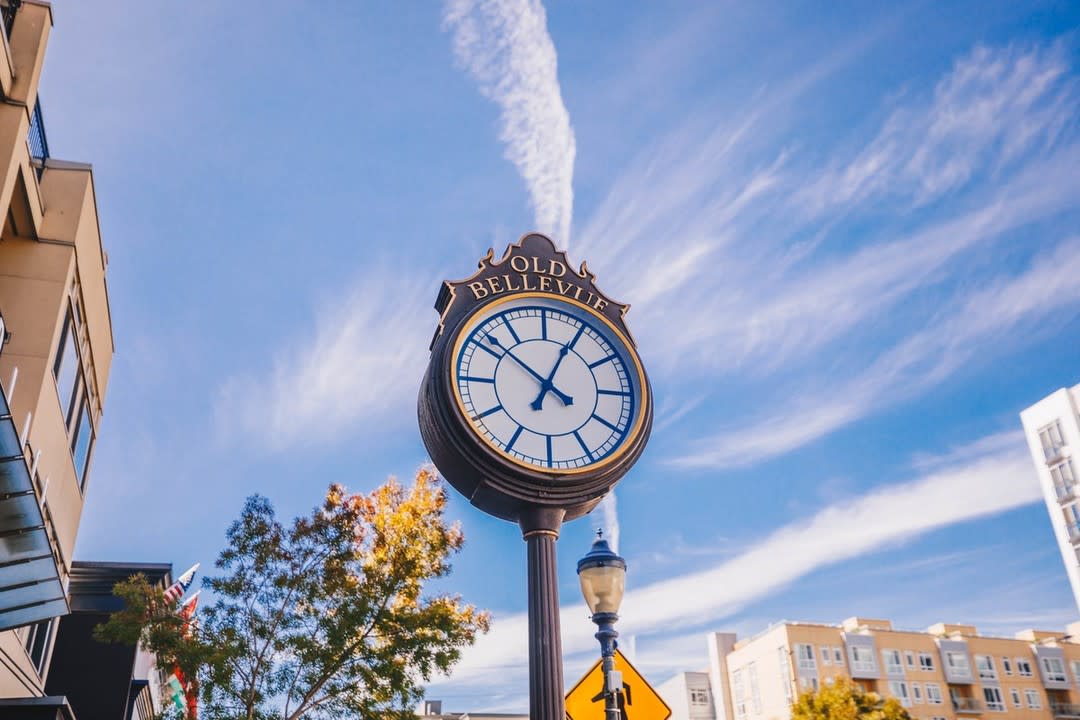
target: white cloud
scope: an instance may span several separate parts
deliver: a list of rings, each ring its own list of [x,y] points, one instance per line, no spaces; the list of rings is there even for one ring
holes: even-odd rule
[[[547,30],[545,10],[539,0],[449,0],[445,6],[444,25],[452,31],[455,56],[477,81],[481,92],[501,107],[501,139],[506,145],[506,157],[517,167],[529,191],[538,230],[551,234],[560,247],[569,244],[573,197],[572,181],[576,147],[568,112],[563,102],[557,72],[556,50]]]
[[[792,399],[782,415],[763,417],[739,427],[724,428],[696,442],[689,451],[669,460],[677,466],[718,468],[744,466],[800,447],[880,408],[902,400],[936,385],[970,362],[983,360],[1006,351],[1054,328],[1080,312],[1080,285],[1074,281],[1080,272],[1080,237],[1064,241],[1036,258],[1030,267],[1016,276],[1000,278],[961,298],[953,309],[884,352],[863,371],[845,379],[824,383]]]
[[[1042,497],[1025,444],[1018,438],[1013,443],[982,443],[993,450],[960,464],[941,468],[904,483],[895,484],[825,507],[807,520],[783,526],[736,556],[706,569],[635,588],[632,575],[620,615],[620,633],[628,636],[669,635],[671,627],[693,627],[714,624],[745,608],[750,602],[774,593],[815,570],[899,543],[948,525],[974,520],[1036,502]],[[492,631],[469,650],[447,683],[457,687],[523,682],[528,670],[520,663],[527,632],[527,617],[523,613],[495,618]],[[577,604],[562,608],[563,646],[568,668],[582,665],[578,656],[593,651],[594,641],[589,633],[575,630],[587,622],[587,608]],[[497,680],[492,680],[492,668],[503,668]]]
[[[252,437],[274,449],[310,446],[332,442],[361,426],[387,428],[415,417],[415,398],[428,356],[427,347],[437,319],[430,303],[438,284],[425,278],[404,279],[398,273],[370,271],[359,278],[351,289],[324,300],[316,313],[314,328],[283,329],[272,370],[265,375],[249,374],[229,378],[221,388],[216,409],[219,426],[230,439]]]
[[[684,378],[737,371],[759,376],[798,366],[819,351],[858,332],[879,332],[881,316],[915,293],[947,281],[962,258],[1020,228],[1076,206],[1071,188],[1080,183],[1080,147],[1063,133],[1075,110],[1075,82],[1062,76],[1067,69],[1058,50],[979,49],[963,58],[938,84],[931,101],[914,100],[896,110],[875,138],[843,159],[816,168],[806,162],[813,150],[785,147],[790,129],[783,125],[787,107],[809,84],[788,82],[778,98],[765,92],[742,115],[721,124],[684,123],[661,142],[645,148],[619,177],[582,229],[580,247],[613,295],[634,305],[629,319],[653,370]],[[912,216],[912,204],[927,201],[928,194],[962,190],[968,193],[947,218],[929,213]],[[850,218],[874,218],[870,230],[843,224]]]
[[[1024,154],[1046,150],[1055,140],[1077,108],[1075,81],[1068,77],[1067,59],[1061,48],[1020,50],[1014,47],[999,49],[980,47],[956,62],[951,72],[938,83],[927,107],[903,107],[892,114],[876,137],[854,159],[831,168],[799,195],[815,211],[858,202],[879,194],[907,195],[922,205],[969,182],[977,172],[995,173]]]

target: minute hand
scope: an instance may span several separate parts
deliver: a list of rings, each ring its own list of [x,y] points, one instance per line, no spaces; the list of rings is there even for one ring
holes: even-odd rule
[[[501,345],[498,339],[489,334],[486,338],[490,344],[501,349],[505,355],[510,357],[538,381],[540,382],[542,388],[548,387],[550,384],[548,380],[543,377],[512,352],[511,350]],[[566,405],[571,405],[573,402],[573,398],[560,391],[552,385],[549,389]]]

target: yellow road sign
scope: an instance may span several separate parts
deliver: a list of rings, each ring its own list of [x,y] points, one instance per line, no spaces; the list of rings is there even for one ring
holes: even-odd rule
[[[666,720],[671,714],[671,710],[654,690],[617,649],[615,655],[615,669],[622,673],[623,687],[619,700],[623,720]],[[569,720],[605,720],[603,691],[604,681],[601,663],[599,660],[566,695],[566,713]]]

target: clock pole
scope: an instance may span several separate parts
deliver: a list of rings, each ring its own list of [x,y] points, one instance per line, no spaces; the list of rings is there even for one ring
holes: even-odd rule
[[[443,282],[435,304],[440,319],[430,346],[431,356],[418,396],[418,424],[429,455],[447,481],[475,506],[490,515],[519,524],[527,551],[528,642],[531,720],[565,720],[556,545],[562,524],[589,513],[638,460],[648,439],[653,419],[651,388],[625,321],[628,306],[604,295],[583,261],[577,270],[548,237],[532,232],[510,246],[499,260],[490,249],[469,278]],[[563,421],[567,413],[544,414],[547,394],[557,397],[546,401],[569,414],[573,422],[555,433],[547,422],[533,429],[514,415]],[[501,396],[496,391],[502,359],[519,367],[502,378],[516,390]],[[488,416],[517,431],[501,439],[486,425]],[[577,342],[587,335],[598,345],[591,353]],[[531,343],[542,351],[519,354],[513,348]],[[548,325],[562,317],[563,330]],[[602,371],[608,384],[601,386],[596,375]],[[599,410],[601,392],[605,395],[605,409]],[[585,454],[579,457],[570,436]],[[556,447],[552,437],[563,437]]]
[[[556,542],[565,512],[561,509],[533,508],[525,511],[519,522],[527,546],[530,703],[531,720],[564,720],[565,716],[558,583],[556,556]]]

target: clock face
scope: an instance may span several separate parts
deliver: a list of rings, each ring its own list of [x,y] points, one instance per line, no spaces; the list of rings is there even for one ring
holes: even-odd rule
[[[617,459],[641,426],[644,377],[633,351],[617,330],[582,304],[545,295],[517,295],[488,305],[466,323],[457,340],[453,357],[453,386],[458,403],[472,429],[490,446],[512,461],[544,472],[577,473]]]

